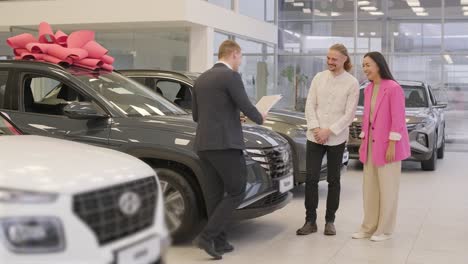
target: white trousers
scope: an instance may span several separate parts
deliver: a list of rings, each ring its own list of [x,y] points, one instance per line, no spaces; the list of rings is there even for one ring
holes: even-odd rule
[[[372,143],[369,143],[368,152],[368,159],[364,167],[363,193],[364,215],[364,219],[361,228],[361,232],[376,235],[386,234],[388,235],[392,234],[395,228],[397,213],[399,189],[401,173],[401,161],[388,164],[378,167],[373,164],[372,159]]]

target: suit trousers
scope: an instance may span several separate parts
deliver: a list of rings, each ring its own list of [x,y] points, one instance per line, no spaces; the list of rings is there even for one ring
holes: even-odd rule
[[[326,214],[325,218],[326,222],[334,222],[336,212],[339,207],[340,195],[341,187],[340,182],[342,161],[345,147],[345,142],[339,145],[334,146],[330,146],[318,144],[311,141],[307,141],[306,174],[306,190],[305,197],[306,219],[307,222],[316,222],[317,215],[316,212],[318,205],[319,198],[318,191],[318,185],[320,178],[322,164],[322,160],[325,154],[327,155],[327,174],[328,190],[326,210]]]
[[[223,183],[224,193],[223,197],[214,210],[209,218],[207,223],[200,235],[203,239],[210,240],[223,239],[225,236],[224,230],[227,222],[231,219],[231,216],[235,209],[240,205],[243,200],[245,195],[247,176],[247,172],[245,159],[242,150],[238,149],[228,149],[224,150],[213,150],[199,151],[198,155],[209,179],[218,179]]]
[[[380,235],[385,234],[389,235],[393,233],[395,227],[397,214],[399,188],[401,173],[401,161],[391,163],[378,167],[373,164],[372,159],[372,140],[369,138],[368,151],[368,159],[364,167],[363,193],[364,217],[360,232],[369,233],[367,234]]]

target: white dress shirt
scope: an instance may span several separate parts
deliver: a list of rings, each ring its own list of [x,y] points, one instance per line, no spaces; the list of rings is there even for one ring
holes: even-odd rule
[[[228,64],[228,63],[221,60],[219,60],[216,62],[214,63],[216,64],[220,63],[226,65],[229,69],[233,70],[232,66]]]
[[[311,84],[308,95],[305,109],[305,113],[308,128],[307,135],[307,139],[317,144],[312,131],[315,128],[329,128],[332,132],[325,144],[331,146],[339,145],[347,141],[349,136],[349,126],[352,122],[354,118],[359,98],[359,84],[356,78],[347,72],[345,72],[335,77],[331,71],[327,70],[317,74],[314,78]]]

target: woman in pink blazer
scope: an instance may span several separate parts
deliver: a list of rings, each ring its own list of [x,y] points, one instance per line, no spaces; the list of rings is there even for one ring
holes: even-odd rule
[[[363,67],[364,73],[371,82],[364,90],[364,114],[362,126],[360,154],[360,160],[364,165],[363,197],[364,203],[364,219],[359,232],[352,235],[356,239],[369,238],[373,241],[382,241],[390,239],[395,227],[397,211],[399,186],[401,174],[401,161],[410,156],[410,147],[405,118],[405,95],[400,85],[394,79],[382,54],[378,52],[370,52],[364,56]]]

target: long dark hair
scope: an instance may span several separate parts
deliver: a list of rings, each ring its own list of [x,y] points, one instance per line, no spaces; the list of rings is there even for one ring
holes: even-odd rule
[[[389,67],[383,55],[379,52],[370,52],[366,54],[365,53],[364,58],[369,57],[376,63],[379,69],[379,74],[382,79],[392,80],[396,81],[390,71]]]

